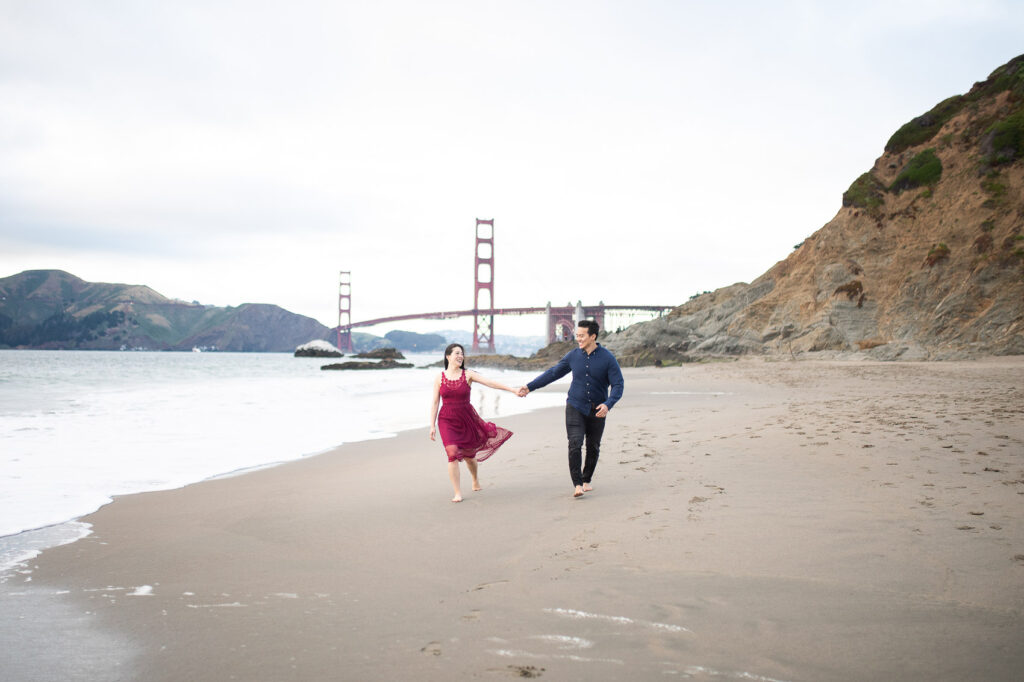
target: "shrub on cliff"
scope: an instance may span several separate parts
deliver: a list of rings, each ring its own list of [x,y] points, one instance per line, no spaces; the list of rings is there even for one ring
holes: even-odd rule
[[[911,120],[895,132],[885,146],[885,151],[892,153],[898,153],[917,145],[931,140],[943,125],[960,111],[966,102],[966,98],[961,95],[956,95],[941,102],[928,112]]]
[[[899,153],[911,147],[927,142],[932,139],[945,123],[958,114],[968,104],[1010,90],[1012,99],[1020,100],[1024,98],[1024,55],[1020,55],[994,70],[986,80],[978,83],[965,95],[956,95],[941,102],[926,113],[911,120],[895,132],[886,144],[885,151],[892,153]]]
[[[898,193],[904,190],[924,186],[930,186],[937,182],[941,176],[942,166],[940,159],[936,156],[934,148],[928,148],[916,155],[901,172],[890,186],[890,190]]]
[[[862,208],[874,213],[883,203],[885,187],[883,183],[879,180],[869,171],[863,174],[853,182],[847,191],[843,193],[842,202],[843,206]]]
[[[994,70],[987,80],[979,86],[980,94],[993,95],[1010,89],[1014,98],[1020,99],[1024,98],[1024,55],[1020,55]]]
[[[939,243],[930,249],[925,259],[925,263],[930,267],[945,259],[949,258],[951,251],[949,247],[944,243]]]
[[[991,166],[1011,163],[1020,158],[1024,157],[1024,109],[1023,109],[992,125],[988,130],[982,144],[982,149],[985,156],[985,164]]]

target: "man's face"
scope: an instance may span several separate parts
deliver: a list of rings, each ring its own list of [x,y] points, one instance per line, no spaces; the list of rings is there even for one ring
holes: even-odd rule
[[[589,334],[589,330],[584,327],[578,327],[576,333],[575,337],[578,344],[581,349],[589,346],[592,341],[596,341],[596,335]]]

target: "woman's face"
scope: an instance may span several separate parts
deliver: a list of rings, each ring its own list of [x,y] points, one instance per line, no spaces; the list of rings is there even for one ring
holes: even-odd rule
[[[448,355],[449,366],[455,368],[461,368],[464,361],[464,352],[462,348],[457,346],[458,347],[453,348],[449,356]]]

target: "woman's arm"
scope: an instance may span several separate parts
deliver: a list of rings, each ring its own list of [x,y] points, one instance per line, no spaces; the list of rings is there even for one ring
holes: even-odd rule
[[[432,392],[432,404],[430,414],[430,423],[429,436],[431,440],[435,440],[436,430],[436,422],[439,408],[440,394],[440,376],[439,374],[435,380]]]
[[[478,373],[472,370],[468,370],[466,373],[470,383],[477,382],[494,389],[502,390],[514,393],[517,393],[517,389],[508,386],[499,382],[487,379]]]

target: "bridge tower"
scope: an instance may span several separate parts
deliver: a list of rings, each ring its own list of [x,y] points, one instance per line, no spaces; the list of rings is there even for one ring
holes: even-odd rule
[[[494,305],[493,295],[494,273],[494,219],[486,220],[476,219],[475,268],[474,303],[473,311],[474,327],[472,352],[479,352],[482,346],[492,353],[495,349],[493,333],[494,313],[480,314],[484,311],[493,311]],[[481,305],[481,293],[485,294],[486,305]]]
[[[339,276],[339,292],[337,346],[340,351],[351,353],[353,349],[351,334],[351,328],[348,327],[351,323],[351,271],[340,271]],[[346,327],[344,331],[342,326]]]

